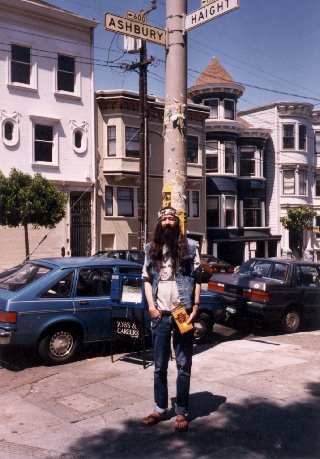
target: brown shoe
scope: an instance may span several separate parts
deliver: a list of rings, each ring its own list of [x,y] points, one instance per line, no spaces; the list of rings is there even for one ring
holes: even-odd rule
[[[174,425],[175,425],[175,430],[178,432],[183,432],[188,430],[188,424],[187,417],[184,415],[177,415]]]
[[[141,422],[143,426],[150,427],[148,426],[153,426],[157,424],[162,421],[164,421],[167,419],[166,412],[162,413],[154,412],[152,413],[146,417],[143,418]]]

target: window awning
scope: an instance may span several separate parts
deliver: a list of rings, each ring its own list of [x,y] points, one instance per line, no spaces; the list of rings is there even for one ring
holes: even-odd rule
[[[207,195],[223,194],[227,194],[236,195],[237,193],[237,183],[235,178],[231,177],[207,177],[206,181],[207,191]]]

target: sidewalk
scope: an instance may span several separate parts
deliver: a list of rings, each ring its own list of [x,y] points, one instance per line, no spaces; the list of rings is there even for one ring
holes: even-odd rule
[[[14,374],[4,369],[0,370],[0,401],[2,421],[0,427],[0,459],[42,458],[49,459],[163,458],[232,459],[297,458],[312,459],[319,458],[320,444],[320,331],[225,342],[214,346],[204,345],[195,347],[191,393],[191,419],[189,431],[185,433],[175,433],[173,428],[174,414],[171,410],[169,420],[151,428],[145,428],[140,425],[141,418],[153,411],[153,368],[151,364],[145,369],[139,364],[122,360],[118,356],[113,364],[109,356],[80,361],[64,366],[27,368]],[[175,396],[175,361],[170,363],[169,390],[171,397]]]

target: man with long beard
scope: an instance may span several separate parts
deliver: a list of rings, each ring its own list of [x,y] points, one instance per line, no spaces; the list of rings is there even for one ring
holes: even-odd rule
[[[168,393],[167,372],[171,349],[171,334],[173,338],[173,348],[175,353],[177,369],[176,398],[175,410],[176,414],[175,427],[176,431],[184,431],[188,429],[188,420],[190,381],[192,361],[193,341],[193,329],[182,334],[172,315],[173,310],[176,304],[182,304],[189,315],[187,324],[192,323],[196,316],[199,308],[201,281],[200,276],[200,260],[197,242],[186,238],[180,228],[179,216],[173,207],[163,207],[158,214],[158,222],[155,228],[152,242],[145,246],[145,259],[143,271],[143,277],[145,285],[145,293],[151,319],[151,326],[154,355],[154,389],[155,405],[154,412],[142,419],[142,425],[147,426],[152,426],[166,419],[168,404]]]

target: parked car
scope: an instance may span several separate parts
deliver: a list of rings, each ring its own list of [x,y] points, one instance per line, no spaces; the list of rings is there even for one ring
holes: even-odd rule
[[[83,343],[106,341],[117,337],[119,333],[132,332],[126,329],[128,323],[136,320],[140,312],[143,317],[143,329],[147,332],[150,322],[143,295],[142,266],[134,262],[101,257],[34,259],[0,274],[0,345],[18,347],[35,347],[45,363],[50,364],[66,363],[74,357]],[[203,338],[209,335],[215,321],[224,320],[226,308],[224,299],[220,296],[203,290],[200,299],[200,311],[195,328],[196,338]],[[116,320],[117,330],[114,329]]]
[[[292,333],[299,330],[304,319],[318,319],[320,315],[320,264],[297,259],[267,258],[254,258],[245,262],[236,273],[230,275],[216,274],[212,276],[208,284],[208,290],[221,294],[227,302],[227,311],[239,318],[249,317],[280,325],[284,333]]]
[[[232,265],[220,259],[213,256],[214,255],[201,254],[200,258],[201,262],[202,274],[202,282],[207,283],[212,275],[212,274],[217,273],[233,273],[234,269]]]
[[[116,250],[100,251],[93,255],[99,257],[106,257],[125,260],[136,262],[143,265],[144,261],[144,252],[139,250],[131,249],[129,250],[126,249]]]

